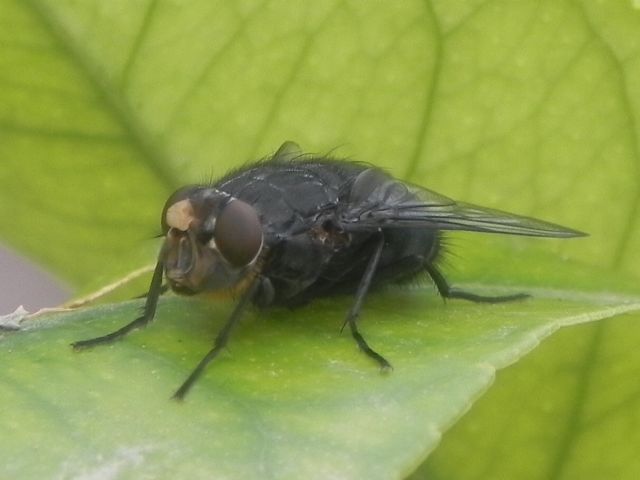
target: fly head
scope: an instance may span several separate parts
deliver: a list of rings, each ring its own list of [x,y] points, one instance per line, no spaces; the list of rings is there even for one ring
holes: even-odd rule
[[[162,226],[165,237],[165,241],[162,252],[162,259],[166,276],[172,289],[180,294],[192,294],[208,291],[232,289],[251,271],[262,249],[263,243],[263,233],[261,221],[253,206],[226,193],[210,187],[198,186],[188,186],[175,191],[165,204],[162,215]]]

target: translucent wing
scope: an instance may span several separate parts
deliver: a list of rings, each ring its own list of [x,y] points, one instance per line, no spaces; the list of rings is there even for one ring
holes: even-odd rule
[[[340,215],[341,226],[347,231],[368,230],[375,228],[391,228],[428,227],[441,230],[455,230],[485,232],[544,237],[556,237],[561,238],[582,236],[587,235],[582,232],[551,223],[527,217],[456,201],[432,191],[400,182],[379,169],[371,168],[360,173],[351,186],[349,192],[349,200]]]

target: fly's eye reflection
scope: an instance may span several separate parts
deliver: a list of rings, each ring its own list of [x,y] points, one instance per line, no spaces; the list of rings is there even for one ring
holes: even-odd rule
[[[217,335],[210,350],[175,393],[173,398],[182,399],[227,343],[230,334],[249,304],[265,307],[271,305],[298,306],[320,296],[340,294],[354,295],[352,307],[338,325],[348,326],[359,348],[385,371],[392,367],[383,356],[370,347],[359,330],[357,322],[368,291],[389,283],[402,282],[421,276],[431,279],[442,297],[489,303],[519,300],[529,296],[521,293],[501,296],[485,296],[451,287],[440,269],[443,233],[456,230],[541,237],[566,238],[584,236],[582,232],[544,221],[453,200],[436,192],[402,182],[380,169],[360,163],[302,154],[296,144],[287,142],[271,157],[234,171],[213,184],[185,187],[174,193],[163,209],[161,222],[166,236],[153,276],[142,315],[118,330],[103,336],[73,343],[75,349],[87,348],[121,339],[134,330],[145,326],[153,319],[166,275],[172,289],[180,295],[230,290],[239,295],[238,303],[224,326]]]
[[[217,247],[224,258],[232,265],[238,267],[243,267],[249,264],[257,255],[262,245],[263,237],[262,226],[255,209],[250,205],[240,200],[231,200],[222,210],[217,217],[213,236]]]

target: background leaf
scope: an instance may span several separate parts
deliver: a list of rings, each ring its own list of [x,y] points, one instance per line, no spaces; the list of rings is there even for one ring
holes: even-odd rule
[[[638,313],[561,331],[523,361],[499,373],[495,387],[475,405],[471,413],[445,435],[443,442],[433,455],[412,478],[635,478],[640,471],[640,464],[635,447],[639,442],[635,419],[640,407],[637,382],[631,380],[638,375],[637,323],[640,319]]]
[[[273,152],[283,140],[297,140],[307,151],[328,152],[374,162],[407,179],[464,200],[545,218],[590,232],[589,240],[564,242],[463,235],[453,237],[450,278],[486,286],[533,289],[542,300],[501,309],[450,304],[444,309],[424,289],[403,298],[406,329],[452,315],[452,343],[442,341],[452,366],[459,360],[464,327],[484,338],[467,322],[472,315],[488,336],[494,326],[516,321],[527,329],[520,340],[503,345],[507,352],[495,366],[514,361],[533,345],[528,320],[540,320],[545,335],[576,311],[549,298],[564,296],[589,318],[604,308],[612,316],[637,302],[640,185],[639,13],[630,2],[545,1],[391,2],[376,4],[357,2],[167,2],[0,0],[0,208],[0,233],[5,241],[39,260],[84,292],[154,260],[159,209],[173,187],[223,173],[228,167]],[[91,310],[46,330],[11,336],[3,342],[3,355],[14,352],[5,384],[6,409],[16,420],[5,438],[15,446],[15,473],[35,463],[17,454],[40,425],[27,419],[38,405],[54,420],[88,404],[84,392],[94,391],[103,422],[126,411],[138,413],[131,394],[154,391],[141,383],[140,391],[122,392],[131,386],[121,366],[141,356],[140,382],[150,370],[175,379],[160,378],[157,388],[173,385],[203,349],[202,332],[183,338],[188,357],[178,370],[164,371],[162,356],[146,355],[135,344],[156,335],[169,336],[153,348],[173,348],[170,305],[162,322],[123,345],[83,356],[82,364],[105,382],[105,390],[91,390],[76,377],[58,383],[66,402],[50,385],[39,398],[44,371],[28,376],[42,357],[48,373],[76,368],[79,361],[62,346],[75,337],[66,328],[106,316],[103,310]],[[413,450],[390,439],[380,474],[405,475],[434,447],[438,437],[429,426],[445,429],[492,380],[482,368],[454,402],[455,390],[468,379],[461,374],[441,402],[448,408],[434,408],[433,379],[416,367],[380,380],[364,359],[355,359],[346,337],[338,349],[352,362],[362,361],[363,390],[423,377],[414,402],[430,412],[405,410],[418,431]],[[414,338],[387,319],[386,305],[400,302],[386,296],[367,307],[367,331],[390,356],[406,363],[398,338],[429,346],[440,334],[430,326]],[[97,465],[104,445],[130,468],[147,463],[147,449],[113,450],[120,434],[105,429],[105,441],[72,456],[68,472]],[[568,467],[556,471],[560,477],[580,474],[580,452],[592,451],[595,436],[575,436],[570,447],[547,446],[547,459],[564,452]],[[318,323],[323,335],[333,335],[349,299],[321,304],[323,308],[335,307],[329,324]],[[616,410],[620,423],[630,422],[638,408],[633,396],[621,391],[618,401],[630,396],[630,408]],[[282,339],[278,355],[300,361],[288,335],[276,328]],[[449,437],[442,454],[458,455],[455,439],[467,440],[463,426]],[[130,319],[131,307],[119,306],[101,328]],[[311,449],[295,460],[316,459],[310,470],[332,463]],[[357,478],[363,465],[351,458],[335,464]],[[620,337],[638,338],[637,322],[622,322]],[[243,378],[239,371],[223,372],[223,364],[208,380]],[[544,478],[550,467],[528,462],[529,476]],[[440,366],[427,353],[415,357],[429,370]],[[581,398],[598,406],[611,401],[587,392]],[[260,336],[247,328],[236,340],[259,342]],[[107,382],[120,401],[107,410]],[[150,417],[145,417],[141,433],[161,428]],[[158,394],[156,413],[175,408]],[[532,442],[538,431],[510,424]],[[32,379],[26,397],[18,396],[23,376]],[[607,370],[609,358],[582,359]],[[107,356],[110,362],[101,368],[85,359]],[[199,415],[223,415],[208,402]],[[442,456],[428,471],[446,473]],[[495,411],[507,411],[511,404],[497,397]],[[58,424],[57,434],[82,421]],[[533,411],[523,422],[541,424]],[[53,443],[44,431],[39,446]],[[607,336],[609,321],[596,326]],[[126,413],[118,425],[133,425]],[[61,461],[62,445],[50,458]],[[79,436],[68,445],[85,447]],[[357,445],[373,437],[362,432]],[[486,468],[486,458],[478,457],[478,468]],[[628,374],[617,383],[630,387]],[[422,297],[431,311],[422,314]],[[290,318],[291,314],[275,313],[273,318]],[[337,414],[334,422],[349,422]]]

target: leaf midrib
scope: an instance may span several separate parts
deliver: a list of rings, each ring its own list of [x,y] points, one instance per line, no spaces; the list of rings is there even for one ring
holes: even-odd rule
[[[158,144],[157,138],[153,138],[140,122],[118,89],[106,80],[106,76],[102,70],[65,29],[59,20],[49,7],[39,0],[28,0],[23,4],[30,8],[36,18],[50,35],[54,43],[58,45],[62,55],[67,57],[79,70],[93,87],[108,113],[122,129],[134,149],[139,152],[139,159],[156,178],[160,184],[168,190],[172,190],[178,187],[177,181],[179,177],[171,167],[171,163],[168,155]]]

